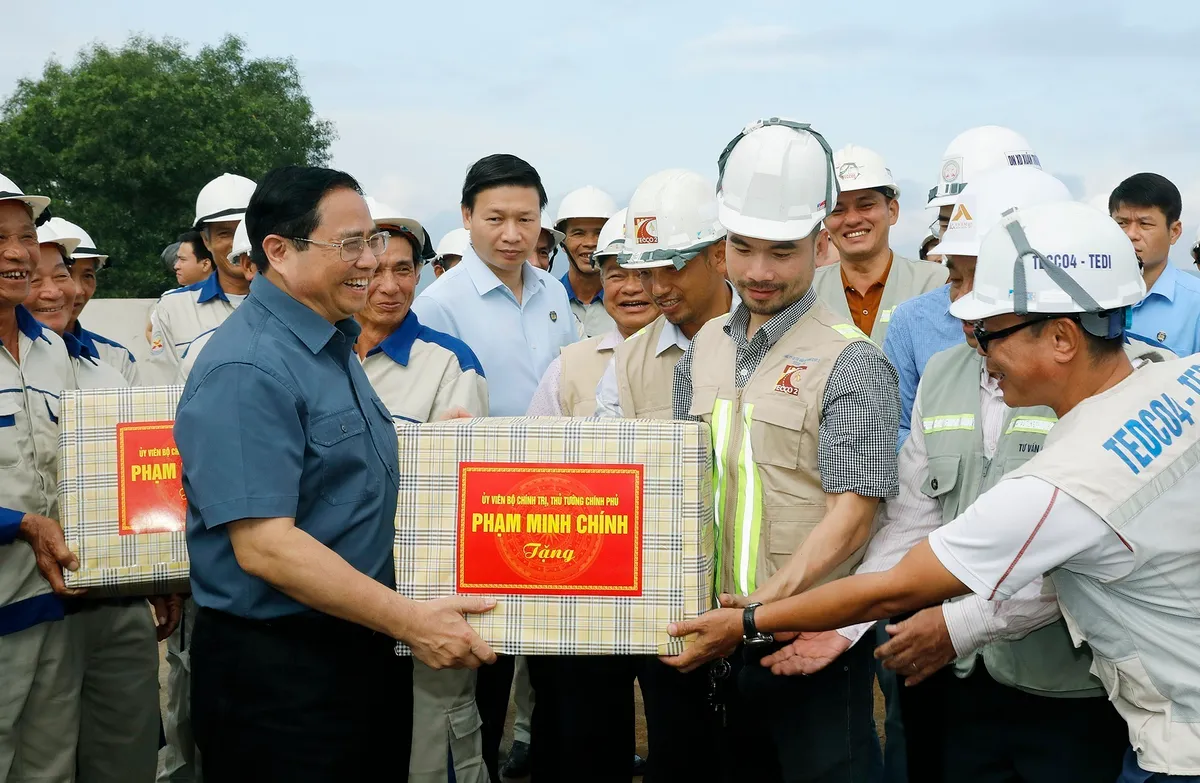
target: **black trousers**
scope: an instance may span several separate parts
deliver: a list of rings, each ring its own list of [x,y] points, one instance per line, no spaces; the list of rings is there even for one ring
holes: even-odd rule
[[[908,688],[904,683],[904,677],[898,673],[896,677],[900,708],[904,729],[905,752],[909,783],[945,783],[943,762],[946,756],[947,736],[949,722],[946,704],[948,690],[955,685],[956,678],[952,667],[945,667],[916,686]]]
[[[393,640],[356,625],[317,613],[271,621],[251,621],[202,608],[196,618],[191,647],[192,683],[192,714],[195,739],[203,757],[205,778],[212,783],[298,783],[349,780],[394,779],[398,770],[407,770],[412,728],[412,659],[396,657]]]
[[[629,781],[635,739],[633,682],[642,658],[631,656],[529,656],[527,660],[531,684],[536,695],[532,719],[531,735],[536,738],[536,749],[531,756],[531,780],[537,783],[553,783],[567,780],[584,782]]]
[[[1104,696],[1084,698],[1055,698],[1030,694],[994,681],[980,660],[974,672],[966,679],[957,679],[946,691],[946,731],[944,780],[950,783],[1110,783],[1119,777],[1128,740],[1126,724]]]
[[[806,676],[776,676],[760,664],[761,657],[779,648],[771,645],[763,651],[740,650],[731,660],[734,669],[718,695],[725,705],[724,713],[709,711],[723,725],[719,744],[720,778],[711,770],[705,780],[721,780],[730,783],[877,783],[882,778],[882,756],[873,720],[874,638],[866,637],[818,673]]]
[[[714,780],[714,766],[710,755],[719,738],[712,716],[709,699],[710,683],[706,666],[685,675],[653,657],[642,658],[638,676],[642,692],[647,726],[648,752],[645,783],[685,783]]]
[[[481,734],[483,757],[491,783],[500,783],[499,768],[499,750],[502,740],[515,670],[515,656],[497,656],[496,663],[479,667],[476,685],[476,703],[482,723]],[[536,732],[531,727],[531,737]]]

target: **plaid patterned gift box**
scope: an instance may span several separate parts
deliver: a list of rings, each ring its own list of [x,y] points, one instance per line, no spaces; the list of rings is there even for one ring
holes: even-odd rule
[[[421,601],[461,593],[496,595],[499,603],[491,613],[469,617],[471,624],[496,652],[510,654],[677,654],[685,645],[665,632],[669,622],[694,617],[711,607],[714,560],[711,446],[707,426],[698,423],[608,419],[527,418],[483,418],[422,425],[398,425],[400,476],[395,545],[397,591]]]
[[[58,483],[60,514],[67,545],[79,557],[80,570],[64,573],[68,587],[87,587],[92,596],[145,595],[189,591],[189,561],[183,525],[186,507],[182,492],[182,475],[171,431],[182,386],[65,392],[61,399]]]

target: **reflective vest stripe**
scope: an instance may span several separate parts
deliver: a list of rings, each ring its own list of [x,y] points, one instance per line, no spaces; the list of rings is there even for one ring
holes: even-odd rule
[[[1025,416],[1018,416],[1013,419],[1004,434],[1009,435],[1017,432],[1037,434],[1046,434],[1053,428],[1057,420],[1049,417]]]
[[[941,415],[922,419],[923,430],[925,434],[948,431],[961,430],[975,430],[975,415],[971,413],[957,414]]]
[[[714,446],[714,496],[715,558],[715,573],[719,585],[722,571],[722,538],[725,520],[723,518],[726,487],[725,461],[732,422],[732,401],[717,399],[714,404],[712,427]]]
[[[831,326],[838,334],[847,339],[861,339],[870,342],[870,338],[857,327],[853,324],[835,324]]]
[[[751,431],[753,404],[746,404],[742,412],[744,424],[742,443],[738,455],[738,494],[737,503],[738,513],[735,525],[735,549],[734,553],[736,566],[735,585],[740,594],[748,595],[755,590],[755,577],[761,524],[762,492],[753,455]]]

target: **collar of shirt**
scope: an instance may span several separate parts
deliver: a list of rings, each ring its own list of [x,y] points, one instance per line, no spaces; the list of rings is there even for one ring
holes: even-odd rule
[[[747,339],[750,311],[739,301],[723,330],[740,346],[759,341],[764,341],[768,347],[772,346],[788,331],[813,307],[817,300],[815,289],[811,287],[801,298],[774,315],[756,331],[752,339]]]
[[[849,282],[846,276],[844,264],[839,264],[841,279],[845,291],[851,291],[865,295],[877,288],[884,288],[890,274],[894,259],[894,251],[889,257],[888,263],[879,279],[872,283],[866,291],[859,292]]]
[[[353,319],[344,319],[334,325],[275,285],[264,275],[256,275],[251,285],[251,297],[289,328],[313,354],[319,353],[339,331],[347,337],[347,346],[353,345],[361,330]]]
[[[509,288],[501,281],[487,264],[478,256],[473,247],[468,247],[460,263],[467,271],[479,295],[483,296],[496,289],[502,289],[510,297],[516,299]],[[522,282],[526,295],[533,293],[535,288],[544,286],[543,280],[533,271],[533,267],[526,261],[522,266]],[[528,296],[523,295],[522,302],[526,300]]]
[[[605,333],[596,346],[597,352],[615,349],[619,345],[625,340],[618,330],[614,329],[609,332]]]
[[[62,336],[68,355],[74,359],[84,358],[95,364],[95,360],[98,359],[98,354],[87,344],[71,332],[67,332]]]
[[[987,371],[986,360],[981,363],[980,386],[985,395],[980,399],[985,401],[989,398],[1003,400],[1003,393],[1000,388],[998,381]]]
[[[570,282],[569,276],[569,272],[562,276],[560,280],[566,290],[569,301],[576,302],[583,304],[591,304],[582,302],[576,294]],[[603,302],[603,287],[599,291],[592,299],[590,303]]]
[[[1162,297],[1171,303],[1175,300],[1177,279],[1183,272],[1168,260],[1164,268],[1152,288],[1147,293],[1145,298],[1133,307],[1138,308],[1146,301],[1154,296]]]
[[[221,299],[228,302],[229,300],[219,283],[219,275],[214,271],[210,276],[200,283],[197,290],[200,292],[197,302],[202,304],[217,298]],[[261,276],[257,274],[256,279]]]
[[[660,355],[670,347],[676,345],[686,352],[690,346],[691,342],[675,325],[667,321],[661,334],[656,349],[656,356]],[[729,281],[725,282],[731,294],[731,312],[737,309],[741,304],[741,300],[736,288]]]
[[[400,326],[377,346],[369,351],[367,357],[382,352],[398,364],[406,367],[410,358],[412,347],[421,331],[422,327],[415,313],[410,309]]]
[[[44,326],[22,305],[17,305],[15,309],[16,322],[19,330],[30,340],[36,340],[40,338],[49,343],[52,341],[44,334]]]

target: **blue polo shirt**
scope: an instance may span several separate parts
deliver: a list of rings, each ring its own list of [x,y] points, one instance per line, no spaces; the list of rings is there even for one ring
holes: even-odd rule
[[[188,499],[187,530],[193,596],[199,605],[251,619],[268,619],[310,610],[265,582],[242,571],[236,560],[225,524],[245,518],[292,517],[298,527],[341,556],[357,570],[390,587],[394,585],[392,546],[398,483],[398,448],[390,413],[375,394],[352,348],[361,329],[351,318],[333,325],[260,275],[253,281],[248,298],[214,333],[191,371],[178,407],[174,431],[183,464],[183,486]]]
[[[426,327],[451,335],[464,342],[478,356],[488,379],[489,409],[492,416],[523,416],[546,369],[564,347],[577,341],[578,333],[565,289],[549,274],[526,263],[522,269],[523,295],[519,304],[512,292],[472,250],[468,248],[460,263],[437,279],[413,302],[412,309]]]
[[[575,292],[570,282],[569,272],[560,277],[560,281],[567,293],[569,302],[577,302],[581,304],[590,304],[603,301],[603,286],[590,302],[583,302]]]
[[[898,373],[901,407],[897,446],[898,450],[909,436],[912,413],[917,387],[930,358],[937,353],[965,342],[961,321],[950,315],[949,285],[948,284],[901,303],[896,307],[892,315],[883,347],[883,351]]]
[[[1164,344],[1181,358],[1200,352],[1200,278],[1188,274],[1168,261],[1162,273],[1141,303],[1133,306],[1132,332]]]

